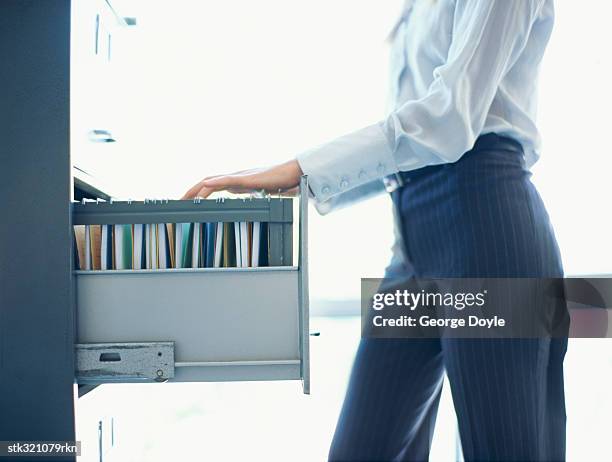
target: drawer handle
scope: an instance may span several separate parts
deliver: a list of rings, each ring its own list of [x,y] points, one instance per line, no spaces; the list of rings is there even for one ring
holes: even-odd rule
[[[88,132],[90,141],[98,143],[107,143],[116,142],[111,133],[106,130],[95,129]]]
[[[101,353],[100,356],[99,361],[102,362],[117,362],[121,361],[121,357],[119,353],[115,352],[110,352],[106,353]]]

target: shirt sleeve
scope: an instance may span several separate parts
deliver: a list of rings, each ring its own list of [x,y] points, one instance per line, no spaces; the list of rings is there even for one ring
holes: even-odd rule
[[[430,165],[454,162],[472,147],[484,126],[487,115],[501,81],[521,53],[528,39],[530,30],[541,7],[542,0],[456,0],[453,22],[453,37],[445,63],[434,70],[433,81],[426,95],[422,99],[407,101],[383,120],[298,155],[297,159],[302,169],[309,177],[309,184],[317,203],[323,203],[344,192],[398,171],[407,171]]]

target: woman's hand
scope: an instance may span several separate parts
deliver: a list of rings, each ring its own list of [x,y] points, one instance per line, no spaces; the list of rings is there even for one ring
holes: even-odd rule
[[[197,197],[206,198],[212,193],[216,191],[225,190],[236,193],[250,192],[256,190],[264,190],[269,193],[287,192],[291,191],[299,185],[300,179],[303,173],[297,161],[293,160],[269,168],[248,170],[237,172],[232,174],[212,176],[205,178],[188,190],[181,199],[189,199]]]

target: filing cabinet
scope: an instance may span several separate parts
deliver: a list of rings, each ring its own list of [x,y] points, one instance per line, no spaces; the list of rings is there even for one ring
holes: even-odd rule
[[[269,231],[269,252],[270,266],[249,268],[189,268],[185,269],[76,271],[77,353],[77,383],[96,384],[117,382],[170,381],[302,380],[304,393],[309,393],[309,350],[307,250],[307,179],[303,177],[300,198],[272,198],[189,201],[170,201],[158,203],[86,203],[73,205],[73,221],[74,225],[240,221],[267,222]],[[293,204],[299,200],[299,214],[295,224],[299,225],[297,262],[293,263]]]

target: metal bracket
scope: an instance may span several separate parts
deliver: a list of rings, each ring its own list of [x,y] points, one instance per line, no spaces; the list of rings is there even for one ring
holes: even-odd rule
[[[76,364],[76,379],[78,384],[93,384],[119,382],[134,382],[149,381],[164,382],[174,377],[174,342],[133,342],[129,343],[99,343],[75,344]]]

